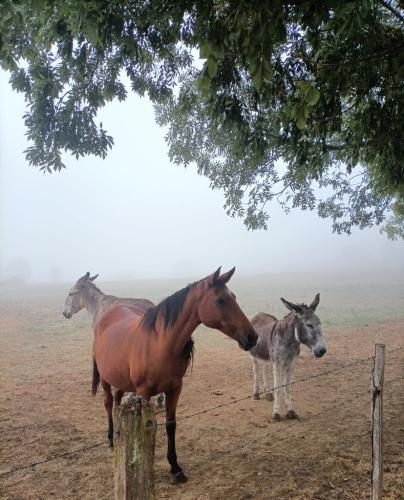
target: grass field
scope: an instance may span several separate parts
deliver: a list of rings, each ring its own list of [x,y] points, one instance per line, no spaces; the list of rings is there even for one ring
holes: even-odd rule
[[[272,403],[250,400],[211,411],[194,419],[185,420],[178,424],[178,453],[180,461],[189,476],[189,483],[177,488],[168,485],[164,427],[159,428],[156,446],[156,481],[158,498],[205,499],[289,498],[312,499],[368,498],[370,480],[369,415],[369,382],[371,360],[349,370],[337,370],[345,364],[371,356],[376,341],[385,342],[388,349],[404,345],[404,274],[403,270],[378,273],[316,273],[234,277],[229,285],[249,317],[262,310],[282,317],[286,312],[279,299],[280,295],[295,302],[310,302],[316,292],[322,293],[318,311],[328,343],[328,354],[316,362],[304,348],[297,366],[296,379],[333,370],[333,374],[294,387],[294,398],[300,419],[294,422],[270,423]],[[55,285],[1,286],[0,299],[0,373],[2,384],[0,399],[0,473],[105,439],[106,419],[101,396],[90,398],[92,328],[90,316],[83,311],[69,321],[62,317],[64,299],[72,283]],[[113,498],[112,455],[104,445],[85,453],[73,455],[0,477],[0,497],[9,499],[78,498]],[[178,411],[180,417],[251,394],[252,381],[249,357],[221,333],[200,326],[195,334],[196,352],[193,372],[185,378]],[[387,356],[385,414],[389,421],[386,431],[385,499],[396,500],[404,490],[404,385],[404,349]],[[98,282],[103,291],[121,296],[145,297],[157,301],[185,285],[187,280],[146,280],[126,282]]]

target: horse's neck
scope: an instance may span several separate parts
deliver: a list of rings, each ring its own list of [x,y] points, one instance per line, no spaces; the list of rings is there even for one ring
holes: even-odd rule
[[[201,323],[198,312],[198,306],[200,298],[203,292],[200,285],[198,285],[190,291],[180,312],[177,319],[173,325],[167,329],[171,330],[167,336],[167,332],[161,332],[170,348],[170,351],[175,352],[182,353],[185,345],[189,340],[192,334]]]
[[[98,289],[94,287],[88,287],[83,295],[84,306],[89,313],[95,318],[96,316],[102,308],[105,300],[108,296],[106,295]]]

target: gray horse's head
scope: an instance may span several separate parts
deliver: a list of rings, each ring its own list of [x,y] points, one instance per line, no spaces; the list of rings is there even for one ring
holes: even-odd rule
[[[326,342],[321,329],[321,321],[315,313],[315,311],[320,301],[320,294],[318,293],[310,305],[308,306],[304,304],[295,304],[281,298],[281,300],[285,306],[297,316],[298,321],[295,325],[295,336],[297,341],[306,345],[313,353],[315,357],[320,358],[326,353]]]
[[[90,278],[90,274],[88,271],[85,275],[78,279],[74,286],[70,290],[66,298],[64,307],[63,314],[66,318],[70,318],[79,311],[84,308],[83,292],[86,286],[87,285],[95,280],[98,276],[98,274]]]

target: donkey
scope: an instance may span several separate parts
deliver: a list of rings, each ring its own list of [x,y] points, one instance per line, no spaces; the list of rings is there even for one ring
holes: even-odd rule
[[[99,274],[91,277],[88,271],[84,276],[80,277],[73,287],[69,291],[68,295],[66,299],[63,314],[66,318],[70,319],[75,314],[85,308],[93,317],[93,324],[94,326],[98,318],[108,309],[117,303],[135,307],[144,312],[155,304],[147,299],[121,298],[111,295],[104,294],[94,283]]]
[[[282,303],[292,312],[280,320],[269,314],[259,312],[250,322],[258,334],[258,340],[256,346],[249,351],[253,365],[254,387],[254,399],[260,399],[258,377],[260,363],[263,367],[263,379],[265,396],[268,401],[273,399],[269,386],[269,361],[273,366],[274,388],[275,397],[272,420],[280,421],[280,386],[284,385],[284,394],[287,411],[287,418],[292,419],[297,418],[297,414],[293,408],[292,401],[292,387],[294,368],[300,352],[300,343],[305,344],[313,353],[316,358],[322,357],[326,352],[326,343],[321,330],[321,323],[315,311],[320,301],[320,294],[317,294],[312,303],[308,306],[304,304],[295,304],[281,298]]]
[[[85,308],[93,317],[93,327],[100,316],[101,317],[105,311],[117,304],[129,306],[142,314],[151,307],[154,307],[154,303],[146,299],[126,298],[122,298],[111,295],[104,294],[94,283],[99,274],[90,277],[90,273],[88,272],[77,280],[74,286],[70,290],[66,299],[63,314],[66,318],[70,319],[75,314]],[[164,394],[159,394],[156,399],[155,409],[163,408]],[[123,394],[116,392],[115,397],[116,404],[118,404]]]

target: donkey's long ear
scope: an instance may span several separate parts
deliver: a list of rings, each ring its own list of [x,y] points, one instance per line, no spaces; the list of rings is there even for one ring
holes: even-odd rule
[[[80,284],[84,284],[89,278],[90,277],[90,273],[88,271],[86,274],[81,277],[78,281]]]
[[[315,311],[318,305],[319,305],[320,299],[320,295],[318,292],[315,296],[314,300],[312,302],[309,306],[309,310],[310,309],[314,311]]]
[[[288,301],[281,297],[281,300],[282,302],[290,311],[295,312],[300,314],[303,313],[303,307],[297,304],[292,303]]]
[[[235,267],[232,268],[232,269],[227,272],[222,274],[219,279],[221,282],[226,283],[230,280],[233,275],[235,271]]]
[[[221,265],[213,274],[209,276],[209,285],[212,286],[216,284],[219,280],[220,277]]]
[[[97,274],[91,277],[89,277],[90,282],[91,281],[94,281],[99,275],[100,274]]]

